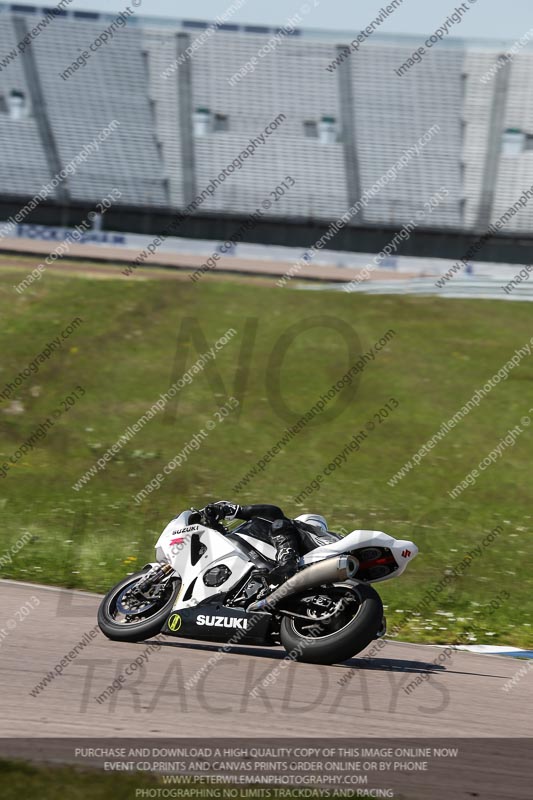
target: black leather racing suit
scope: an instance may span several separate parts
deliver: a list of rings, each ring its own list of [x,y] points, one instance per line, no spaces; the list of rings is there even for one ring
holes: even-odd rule
[[[260,517],[272,522],[270,530],[270,538],[277,551],[277,564],[268,576],[273,579],[286,580],[297,571],[297,564],[301,554],[301,538],[297,527],[293,521],[285,516],[283,512],[278,506],[267,504],[257,504],[241,506],[224,501],[220,501],[207,507],[214,510],[220,518],[248,521],[256,517]]]

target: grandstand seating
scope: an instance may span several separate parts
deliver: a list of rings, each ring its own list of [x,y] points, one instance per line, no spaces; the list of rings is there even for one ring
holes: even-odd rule
[[[20,92],[25,98],[29,98],[29,91],[21,59],[17,59],[9,65],[9,69],[1,69],[0,74],[0,96],[2,103],[0,118],[0,185],[4,194],[9,193],[18,196],[34,196],[51,178],[35,118],[30,115],[17,120],[10,119],[8,113],[8,99],[11,92]],[[6,15],[1,18],[0,29],[0,52],[2,56],[13,48],[16,38],[11,17]]]
[[[119,29],[114,42],[93,55],[87,65],[65,81],[59,75],[102,30],[102,24],[57,19],[34,41],[33,48],[49,118],[52,124],[61,162],[67,164],[77,155],[86,143],[91,141],[116,118],[120,125],[68,182],[72,199],[98,201],[116,187],[123,192],[121,203],[135,205],[168,205],[164,184],[163,166],[156,143],[153,117],[148,95],[147,76],[143,60],[140,30]]]
[[[417,217],[417,211],[425,212],[424,205],[442,186],[448,187],[449,197],[431,213],[427,213],[427,225],[461,227],[461,153],[462,141],[460,116],[462,84],[461,78],[463,55],[461,51],[444,49],[434,53],[408,75],[401,77],[394,76],[394,69],[406,60],[406,49],[398,46],[374,46],[358,54],[358,58],[350,61],[354,91],[353,108],[357,146],[363,189],[372,184],[434,125],[439,126],[439,131],[412,162],[387,189],[372,199],[364,215],[369,222],[381,223],[384,219],[404,223]]]
[[[235,177],[218,187],[207,207],[219,211],[229,209],[243,213],[259,205],[289,175],[296,181],[285,202],[274,202],[269,213],[275,215],[334,218],[345,212],[348,207],[342,143],[324,146],[315,138],[304,137],[304,121],[318,121],[323,115],[339,119],[339,98],[336,79],[326,71],[332,48],[313,42],[304,47],[292,41],[284,42],[275,54],[264,58],[256,70],[233,87],[228,81],[268,40],[269,36],[220,33],[194,56],[193,92],[194,104],[228,116],[229,132],[196,137],[195,145],[199,187],[207,184],[211,176],[218,173],[280,114],[287,116],[265,146],[259,147]]]
[[[121,125],[62,186],[70,200],[95,203],[117,186],[122,192],[121,204],[182,210],[274,119],[284,113],[285,119],[262,147],[202,202],[202,209],[220,214],[247,214],[262,206],[272,190],[289,175],[297,183],[267,211],[272,217],[336,220],[435,124],[441,129],[410,164],[353,219],[351,224],[402,225],[416,218],[426,201],[444,185],[450,194],[420,225],[434,228],[481,229],[504,212],[533,181],[533,150],[507,154],[500,151],[503,129],[512,128],[533,134],[533,112],[528,101],[533,79],[533,55],[526,49],[489,82],[480,81],[502,48],[443,42],[401,78],[393,72],[414,50],[412,38],[377,34],[333,72],[326,69],[345,42],[332,35],[300,31],[285,37],[274,52],[260,59],[254,72],[231,84],[230,79],[268,42],[273,32],[247,32],[235,25],[210,35],[191,57],[163,77],[163,73],[202,30],[198,23],[156,21],[136,16],[66,81],[59,76],[115,18],[107,13],[84,19],[70,10],[53,21],[24,52],[7,64],[1,61],[20,41],[21,24],[30,29],[46,14],[42,8],[27,12],[0,4],[0,180],[5,195],[30,199],[55,174],[55,166],[67,164],[115,118]],[[508,225],[508,230],[533,231],[533,203],[517,214]],[[24,96],[28,112],[17,119],[9,114],[8,99],[14,91]],[[194,116],[201,112],[214,124],[199,135],[194,126]],[[321,125],[329,129],[329,142],[320,138]]]
[[[533,111],[530,100],[533,88],[533,54],[525,54],[515,59],[512,69],[512,79],[509,83],[507,93],[504,122],[504,129],[516,129],[530,134],[525,151],[516,155],[501,155],[496,181],[493,215],[496,218],[503,214],[516,200],[524,189],[533,186],[533,149],[527,149],[533,139]],[[518,211],[512,222],[512,229],[518,231],[531,231],[533,227],[533,213],[529,205]]]

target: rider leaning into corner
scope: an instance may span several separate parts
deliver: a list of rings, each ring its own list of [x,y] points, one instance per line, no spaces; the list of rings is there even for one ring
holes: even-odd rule
[[[212,527],[217,528],[220,520],[224,519],[229,521],[237,519],[244,521],[248,521],[258,517],[271,522],[270,533],[271,543],[276,547],[276,564],[266,577],[271,583],[282,583],[296,573],[298,562],[302,554],[316,546],[316,542],[306,547],[306,533],[319,534],[323,536],[329,536],[333,540],[340,538],[328,530],[326,520],[318,515],[306,515],[306,522],[299,519],[293,520],[288,518],[278,506],[267,504],[240,505],[226,501],[219,501],[206,506],[203,510],[211,520]]]

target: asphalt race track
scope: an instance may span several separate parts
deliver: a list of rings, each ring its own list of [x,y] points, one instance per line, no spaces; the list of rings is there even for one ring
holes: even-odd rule
[[[283,661],[284,649],[235,646],[228,652],[219,654],[217,645],[165,637],[161,647],[147,649],[149,643],[125,644],[110,642],[99,632],[83,651],[34,697],[29,693],[94,626],[99,597],[79,592],[0,581],[1,620],[0,679],[1,736],[207,736],[281,736],[331,737],[360,735],[374,737],[530,737],[533,732],[529,675],[524,678],[524,690],[502,691],[502,686],[524,663],[515,660],[454,651],[438,668],[432,663],[444,649],[389,642],[371,659],[356,658],[343,664],[329,667]],[[141,664],[108,699],[98,703],[97,698],[139,655]],[[40,603],[23,618],[18,610],[33,596]],[[218,659],[210,669],[200,672],[209,658],[218,653]],[[184,687],[196,675],[196,685]]]

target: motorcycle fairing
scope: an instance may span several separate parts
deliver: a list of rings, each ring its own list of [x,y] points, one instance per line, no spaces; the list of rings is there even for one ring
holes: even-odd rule
[[[271,566],[276,556],[275,547],[265,541],[265,537],[255,537],[248,523],[240,526],[227,535],[198,523],[191,523],[192,511],[185,511],[167,525],[158,540],[156,550],[158,561],[167,561],[181,578],[182,584],[173,607],[174,611],[195,607],[215,597],[222,599],[255,569]],[[386,559],[377,559],[376,563],[385,560],[390,564],[388,568],[374,570],[363,575],[365,562],[360,559],[361,579],[369,583],[380,582],[402,574],[411,560],[417,555],[418,549],[412,541],[397,540],[381,531],[355,530],[346,536],[314,548],[300,559],[300,566],[304,567],[329,557],[349,553],[358,558],[366,548],[381,548]],[[221,566],[226,567],[229,572],[226,579],[214,586],[204,579],[207,573]]]
[[[223,604],[206,602],[194,608],[183,608],[178,612],[172,610],[162,631],[165,635],[178,636],[218,642],[229,642],[234,645],[245,644],[265,645],[272,643],[271,635],[272,617],[271,613],[248,613],[244,609],[224,606]]]
[[[200,524],[189,524],[189,519],[192,512],[185,512],[168,524],[160,536],[156,546],[157,557],[159,561],[167,561],[181,578],[182,584],[174,605],[173,610],[192,608],[214,596],[227,593],[255,568],[245,549],[240,547],[238,542],[213,529]],[[226,581],[215,586],[206,585],[204,578],[206,573],[223,564],[230,571]]]
[[[367,548],[381,548],[389,550],[394,560],[396,568],[388,575],[368,580],[369,583],[376,583],[398,576],[404,572],[408,564],[418,554],[418,548],[413,542],[405,540],[398,540],[383,532],[366,530],[356,530],[332,543],[318,547],[303,556],[300,563],[303,567],[332,556],[349,553],[357,557],[357,551]]]

